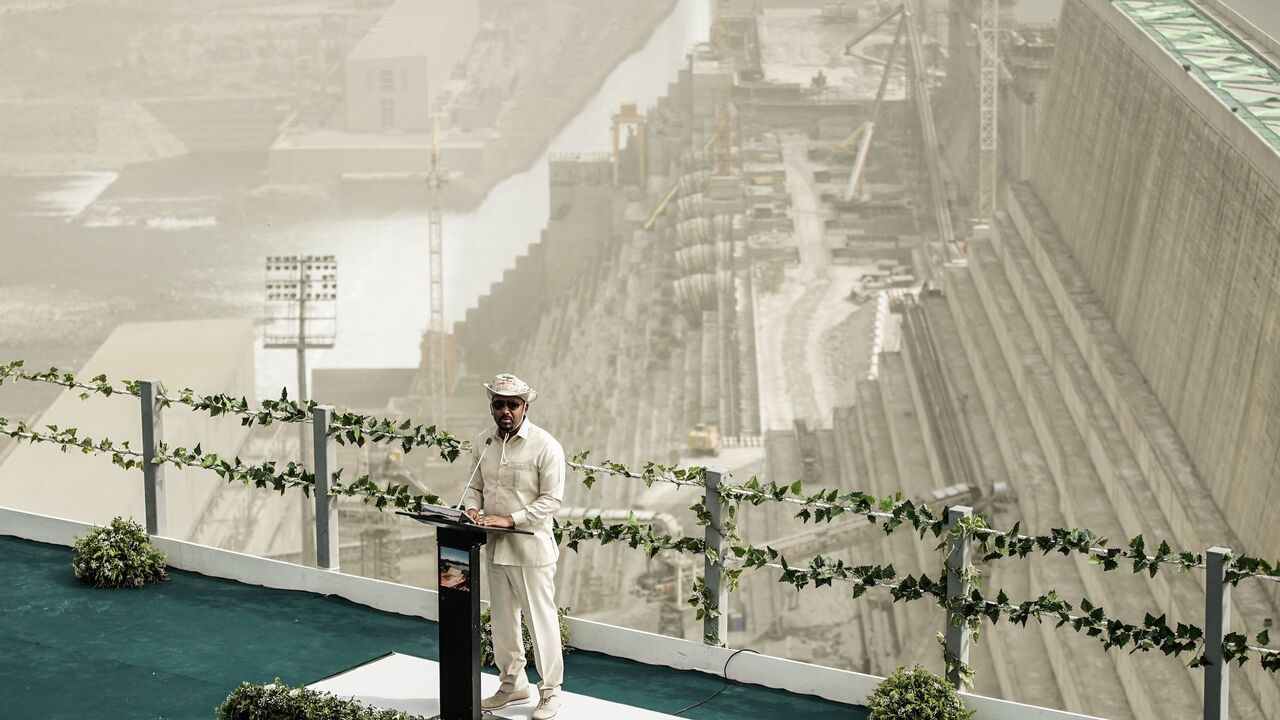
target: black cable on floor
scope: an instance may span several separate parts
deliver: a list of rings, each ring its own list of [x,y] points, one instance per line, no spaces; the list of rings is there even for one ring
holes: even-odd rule
[[[727,675],[728,666],[734,657],[743,652],[759,653],[751,648],[741,648],[733,652],[726,660],[722,673],[724,680],[724,685],[709,696],[700,701],[670,714],[677,717],[683,713],[705,704],[715,698],[732,684]]]

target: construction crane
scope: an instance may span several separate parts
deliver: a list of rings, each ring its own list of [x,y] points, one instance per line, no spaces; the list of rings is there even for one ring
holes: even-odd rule
[[[903,12],[904,6],[900,3],[898,6],[886,14],[866,29],[847,42],[844,49],[844,54],[850,56],[856,56],[852,49],[873,33]]]
[[[433,119],[431,157],[427,183],[430,195],[429,232],[430,320],[427,342],[428,353],[425,359],[427,378],[427,396],[429,400],[429,422],[438,427],[445,425],[447,370],[443,310],[442,227],[440,197],[442,184],[448,181],[447,170],[441,167],[439,160],[438,120]]]
[[[717,176],[728,176],[732,174],[732,80],[717,90],[716,96],[715,121],[713,132],[702,147],[704,153],[715,146],[713,174]],[[718,0],[709,43],[713,52],[722,64],[731,65],[727,20],[729,8],[728,0]],[[644,231],[650,231],[679,192],[678,180],[671,187],[643,225]]]
[[[940,247],[944,259],[950,260],[955,253],[954,247],[956,240],[948,201],[942,177],[939,143],[933,112],[928,83],[928,75],[919,25],[912,0],[903,3],[909,51],[911,55],[911,63],[915,70],[912,74],[912,92],[919,118],[926,169]]]
[[[676,181],[660,203],[655,209],[643,226],[643,230],[648,231],[652,230],[657,220],[666,209],[672,200],[674,200],[679,190],[679,182]],[[721,135],[718,127],[716,131],[706,142],[702,148],[702,153],[708,151]]]
[[[732,175],[732,148],[731,81],[717,91],[715,121],[713,132],[702,147],[704,153],[714,147],[714,174],[718,176]],[[729,10],[728,0],[717,0],[715,19],[712,25],[709,42],[713,52],[722,63],[729,64],[731,60],[726,17]],[[650,231],[678,193],[680,184],[676,181],[642,226],[645,231]]]
[[[963,253],[958,250],[940,167],[938,140],[928,86],[928,75],[915,0],[905,1],[846,43],[844,54],[860,58],[854,50],[857,44],[901,13],[900,33],[905,28],[910,56],[911,76],[911,92],[919,115],[926,167],[937,230],[943,253],[949,262]],[[981,4],[979,36],[981,54],[978,193],[977,215],[984,220],[989,219],[995,210],[998,178],[998,89],[1001,69],[998,41],[999,0],[978,0]],[[863,167],[875,124],[863,123],[835,152],[848,154],[856,142],[858,154],[846,193],[850,203],[860,199]],[[877,100],[877,111],[892,62],[892,56],[886,66]],[[895,36],[894,50],[899,41]]]
[[[847,154],[856,146],[856,154],[845,195],[847,202],[856,203],[863,201],[862,189],[866,163],[879,114],[881,109],[895,61],[905,30],[905,19],[899,22],[884,69],[869,119],[861,124],[850,136],[834,150],[837,155]],[[902,13],[903,7],[899,7],[873,26],[872,30],[882,26],[890,19]],[[859,41],[869,35],[871,31],[864,31],[860,36],[846,45],[845,51],[848,55]]]
[[[981,54],[980,77],[980,123],[979,190],[978,217],[985,221],[990,219],[995,211],[998,177],[998,91],[1000,64],[999,57],[999,0],[981,0],[981,12],[979,34],[979,43]]]

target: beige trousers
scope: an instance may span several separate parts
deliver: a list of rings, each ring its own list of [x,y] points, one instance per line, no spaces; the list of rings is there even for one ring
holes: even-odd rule
[[[539,689],[543,697],[558,693],[563,680],[563,657],[557,608],[554,596],[554,583],[556,563],[540,566],[488,565],[488,574],[491,621],[495,663],[500,673],[501,690],[505,692],[521,691],[529,685],[525,672],[526,660],[520,628],[522,614],[526,618],[534,650],[535,665],[541,678]]]

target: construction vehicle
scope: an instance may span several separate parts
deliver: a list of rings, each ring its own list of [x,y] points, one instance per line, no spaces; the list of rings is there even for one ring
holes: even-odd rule
[[[692,455],[708,455],[713,456],[718,455],[720,446],[720,437],[718,431],[718,426],[699,423],[688,433],[686,446]]]

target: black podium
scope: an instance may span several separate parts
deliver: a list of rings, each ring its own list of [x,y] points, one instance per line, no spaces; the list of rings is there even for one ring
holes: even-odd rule
[[[440,709],[439,720],[481,720],[480,668],[481,664],[480,547],[485,544],[488,535],[533,534],[527,531],[510,528],[484,527],[472,523],[463,511],[448,507],[428,506],[420,513],[396,512],[437,528],[438,564],[439,574],[438,621]]]

